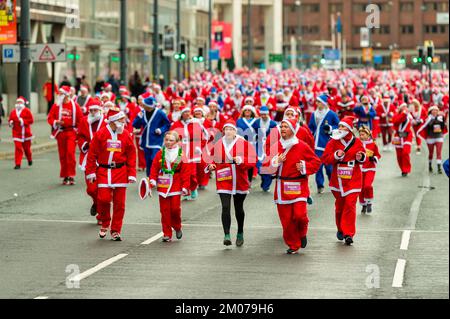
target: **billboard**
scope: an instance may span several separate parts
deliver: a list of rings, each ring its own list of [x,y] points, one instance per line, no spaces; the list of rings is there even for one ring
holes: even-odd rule
[[[0,0],[0,44],[13,44],[17,43],[17,27],[16,4],[16,0]]]
[[[173,56],[175,53],[177,48],[176,47],[176,35],[175,28],[176,27],[167,25],[164,27],[163,40],[163,56],[168,57]]]
[[[225,59],[232,59],[232,25],[233,24],[219,21],[214,21],[212,24],[212,50],[219,50],[220,54],[220,58]]]

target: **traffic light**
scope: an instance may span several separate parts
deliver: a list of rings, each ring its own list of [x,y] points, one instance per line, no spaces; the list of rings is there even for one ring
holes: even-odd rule
[[[326,62],[325,55],[326,54],[322,53],[320,62],[321,64],[325,64]]]
[[[424,51],[423,47],[419,47],[418,50],[418,55],[417,62],[419,63],[423,63],[424,59]]]
[[[428,64],[432,64],[433,63],[434,53],[434,47],[430,46],[428,46],[427,49],[427,60],[426,60]]]
[[[185,43],[181,43],[180,46],[180,52],[175,53],[174,55],[174,59],[176,60],[185,61],[187,56],[186,53],[186,45]]]
[[[402,55],[398,62],[400,64],[406,64],[406,58],[403,56]]]
[[[198,51],[198,55],[193,57],[193,62],[197,63],[201,63],[205,61],[205,59],[203,55],[203,48],[199,48]]]

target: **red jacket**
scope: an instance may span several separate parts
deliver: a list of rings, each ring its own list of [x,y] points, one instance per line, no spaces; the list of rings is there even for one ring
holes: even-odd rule
[[[413,138],[412,121],[412,117],[409,113],[401,112],[395,115],[393,119],[394,128],[395,132],[392,143],[396,148],[402,148],[406,145],[412,145]]]
[[[82,106],[79,102],[78,104],[79,98],[79,96],[78,95],[75,99],[75,102],[79,105],[82,111],[83,115],[87,115],[87,114],[89,111],[89,105],[90,107],[93,103],[93,98],[89,95],[88,95],[84,104]]]
[[[16,141],[23,142],[28,141],[34,138],[31,131],[31,126],[34,122],[34,119],[32,113],[29,109],[25,107],[19,112],[15,109],[11,111],[8,121],[12,127],[12,132],[13,140]]]
[[[130,180],[136,181],[136,149],[133,142],[132,134],[126,130],[121,134],[114,133],[108,124],[107,125],[95,134],[91,142],[87,158],[86,174],[86,178],[96,177],[99,189],[100,188],[127,187]],[[109,168],[101,167],[101,165],[110,165],[114,164],[124,165],[122,167],[113,169]]]
[[[253,146],[240,136],[236,136],[235,140],[230,144],[228,149],[225,148],[224,142],[224,138],[221,139],[215,144],[210,152],[210,159],[209,163],[216,165],[216,183],[217,193],[234,194],[249,194],[249,189],[248,170],[255,166],[257,159],[256,152]],[[239,160],[235,163],[232,163],[234,156]]]
[[[175,171],[174,175],[166,174],[162,171],[162,149],[156,155],[153,161],[150,176],[150,183],[157,187],[157,191],[159,195],[165,198],[173,196],[182,195],[183,189],[188,190],[190,186],[191,165],[188,165],[184,154],[182,154],[182,157]],[[178,161],[178,157],[174,162],[168,164],[168,160],[165,161],[165,168],[171,170],[173,164]]]
[[[62,105],[54,104],[49,113],[47,120],[49,124],[53,127],[53,132],[52,134],[55,138],[59,132],[62,131],[66,132],[68,131],[72,131],[79,127],[80,121],[82,120],[83,116],[81,109],[78,104],[77,104],[71,100],[67,103]],[[59,120],[65,121],[62,127],[57,126],[55,122]]]
[[[91,142],[95,133],[105,126],[107,125],[102,114],[100,120],[99,120],[91,124],[90,125],[88,121],[88,117],[84,117],[81,122],[77,134],[77,141],[80,152],[79,163],[81,170],[85,171],[87,160],[87,156]]]
[[[396,114],[396,109],[395,105],[390,103],[388,107],[385,107],[383,103],[380,103],[375,109],[377,114],[380,119],[380,127],[392,127],[393,125],[392,119],[393,119],[395,112]]]
[[[207,131],[203,124],[197,121],[190,121],[188,124],[180,120],[172,124],[171,130],[175,131],[179,134],[182,141],[183,151],[185,155],[189,162],[194,163],[200,163],[202,158],[202,149],[204,145],[205,145],[209,138]]]
[[[278,144],[278,151],[274,152],[274,156],[267,163],[276,169],[277,181],[276,181],[274,197],[276,204],[284,205],[302,201],[305,202],[310,195],[308,176],[316,173],[319,169],[321,165],[321,161],[315,154],[313,150],[305,143],[299,140],[296,144],[289,148],[284,149],[280,141]],[[276,162],[277,156],[284,152],[286,155],[286,161],[278,166]],[[305,165],[305,169],[301,172],[298,171],[296,164],[301,162]]]
[[[377,144],[372,140],[367,140],[369,141],[364,141],[362,142],[364,147],[366,151],[367,160],[366,161],[362,166],[361,171],[363,172],[372,171],[376,171],[378,163],[381,158]]]
[[[354,140],[354,144],[350,149],[346,151],[343,158],[337,158],[337,151],[340,150],[344,151],[347,145],[349,145],[350,141],[344,141],[344,139],[338,140],[331,139],[327,145],[322,156],[322,162],[327,165],[333,165],[333,170],[329,188],[333,191],[339,192],[342,197],[344,197],[352,193],[357,193],[361,192],[362,186],[362,176],[360,164],[364,164],[366,160],[367,156],[365,155],[366,151],[361,140],[357,139],[356,137],[352,136]],[[356,161],[356,154],[361,151],[364,155],[361,161]]]

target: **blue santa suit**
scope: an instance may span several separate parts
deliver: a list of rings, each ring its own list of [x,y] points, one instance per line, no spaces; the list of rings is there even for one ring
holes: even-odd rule
[[[144,128],[140,142],[140,147],[144,150],[146,162],[146,172],[149,177],[153,160],[157,153],[162,148],[164,135],[170,128],[170,122],[166,114],[161,110],[156,108],[152,112],[144,111],[138,114],[133,123],[133,127],[137,129]],[[144,100],[144,104],[150,106],[156,105],[156,100],[151,97]]]
[[[355,114],[358,118],[358,128],[362,127],[363,126],[369,127],[371,131],[373,129],[372,124],[373,119],[377,116],[376,112],[372,106],[371,105],[368,112],[365,111],[364,106],[360,105],[354,108],[354,112]]]
[[[326,114],[322,120],[318,124],[316,121],[316,113],[317,111],[313,113],[310,120],[309,127],[314,136],[315,142],[315,152],[318,157],[322,157],[324,151],[326,146],[330,139],[332,130],[337,129],[339,125],[339,117],[334,111],[328,110]],[[323,188],[324,186],[325,178],[323,172],[324,167],[329,180],[330,181],[333,167],[332,165],[326,165],[322,164],[319,170],[316,174],[316,183],[318,188]]]
[[[253,127],[256,133],[257,131],[256,142],[256,147],[258,158],[258,162],[257,167],[262,180],[261,187],[264,191],[269,191],[272,183],[272,174],[261,174],[261,165],[264,159],[265,155],[265,148],[266,140],[270,133],[272,129],[277,129],[277,125],[275,121],[269,119],[269,126],[264,129],[261,124],[262,120],[258,119],[253,123]]]

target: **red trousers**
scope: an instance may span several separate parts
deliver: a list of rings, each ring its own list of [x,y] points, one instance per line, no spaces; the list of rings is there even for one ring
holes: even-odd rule
[[[367,172],[363,172],[363,186],[362,191],[360,195],[360,203],[363,204],[368,204],[372,203],[374,197],[373,184],[375,177],[376,172],[374,171],[369,171]]]
[[[332,191],[335,198],[335,216],[337,229],[345,235],[343,236],[351,236],[353,237],[356,233],[356,205],[359,193],[352,193],[344,197],[343,198],[339,192]]]
[[[283,231],[283,237],[286,244],[290,249],[297,250],[301,248],[301,239],[307,235],[309,220],[307,214],[307,206],[306,202],[298,202],[293,204],[283,205],[278,204],[277,208],[280,220],[282,225]]]
[[[203,161],[200,163],[195,164],[196,166],[196,173],[197,177],[198,185],[203,186],[207,186],[209,183],[210,175],[209,173],[205,173],[205,169],[208,165]]]
[[[95,181],[92,183],[86,180],[85,179],[86,185],[86,192],[92,199],[94,205],[98,205],[97,204],[98,200],[98,192],[97,181]],[[100,218],[100,214],[97,214],[97,220],[101,220]],[[97,210],[98,210],[98,206],[97,206]]]
[[[437,142],[432,144],[426,144],[428,145],[429,153],[429,161],[432,161],[434,156],[434,150],[436,147],[436,155],[437,163],[440,164],[442,163],[442,153],[443,143],[441,142]]]
[[[198,172],[197,171],[199,167],[200,163],[192,163],[188,164],[191,165],[191,172],[192,172],[190,176],[190,188],[189,190],[191,193],[197,189],[199,184],[197,174],[198,176]]]
[[[398,164],[403,174],[404,173],[411,173],[411,169],[412,169],[410,156],[411,150],[411,145],[404,145],[404,146],[400,148],[396,148],[396,152]]]
[[[392,127],[381,127],[381,132],[383,143],[384,146],[390,144],[392,141],[393,130]]]
[[[102,228],[109,228],[111,225],[111,233],[116,232],[120,233],[122,228],[125,211],[126,193],[127,188],[123,187],[119,187],[115,188],[98,188],[97,206],[97,210],[99,215],[97,219],[102,221]],[[110,212],[111,208],[111,203],[113,203],[113,211],[112,224],[111,221],[111,216]]]
[[[137,152],[138,164],[138,168],[142,169],[146,169],[146,166],[145,153],[140,147],[140,138],[136,136],[135,140]]]
[[[56,138],[57,140],[58,149],[60,164],[60,178],[71,177],[76,177],[76,159],[75,155],[76,145],[76,133],[73,131],[68,131],[66,132],[62,132],[58,134]]]
[[[15,165],[20,167],[23,157],[24,152],[28,161],[32,161],[31,141],[23,141],[25,142],[14,141],[15,149]]]
[[[162,229],[165,237],[172,238],[172,227],[176,231],[180,231],[182,226],[181,223],[181,195],[177,195],[165,198],[161,196],[159,196]]]
[[[417,148],[420,148],[422,145],[422,140],[418,134],[417,133],[417,132],[420,128],[422,126],[418,125],[420,126],[413,126],[414,134],[415,132],[415,137]]]

